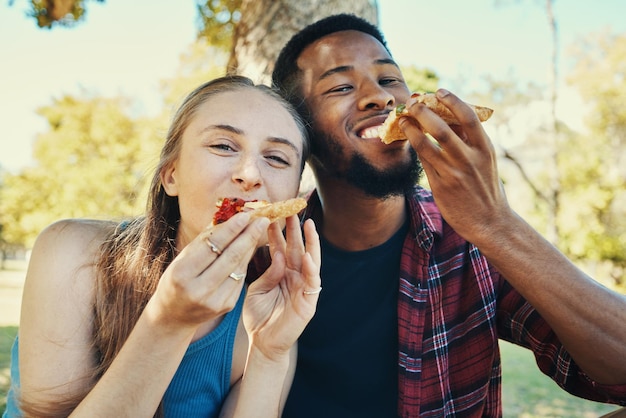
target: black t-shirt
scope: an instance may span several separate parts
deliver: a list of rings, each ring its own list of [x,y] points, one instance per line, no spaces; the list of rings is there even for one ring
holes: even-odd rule
[[[375,248],[356,252],[346,252],[334,247],[322,238],[322,263],[321,267],[322,289],[315,315],[300,338],[298,344],[298,361],[296,373],[283,416],[291,418],[322,417],[392,417],[397,415],[398,383],[398,360],[397,299],[400,256],[407,229],[406,224],[387,242]]]

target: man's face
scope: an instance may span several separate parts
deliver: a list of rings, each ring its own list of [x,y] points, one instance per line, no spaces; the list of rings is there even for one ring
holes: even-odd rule
[[[310,112],[313,133],[312,144],[313,157],[311,163],[318,177],[326,175],[347,180],[352,185],[375,197],[386,197],[390,195],[399,194],[416,183],[421,169],[414,153],[408,141],[397,141],[389,145],[383,144],[378,136],[377,129],[396,105],[406,101],[410,94],[400,71],[383,45],[370,35],[356,31],[342,31],[324,37],[305,48],[298,60],[298,67],[302,70],[301,93]]]

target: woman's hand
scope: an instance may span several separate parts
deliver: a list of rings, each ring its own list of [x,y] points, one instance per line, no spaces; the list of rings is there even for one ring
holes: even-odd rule
[[[241,293],[248,264],[260,241],[264,238],[269,222],[265,217],[251,220],[248,214],[240,213],[223,223],[206,229],[184,248],[164,272],[156,291],[146,308],[163,321],[176,327],[184,326],[195,327],[209,320],[224,314],[233,309]]]
[[[307,220],[304,225],[304,234],[306,245],[303,241],[298,216],[293,216],[286,219],[286,240],[278,223],[271,224],[268,233],[272,263],[266,272],[249,287],[243,310],[243,321],[250,340],[250,344],[255,346],[269,359],[283,355],[289,351],[315,313],[321,282],[320,276],[321,254],[319,239],[313,220]]]

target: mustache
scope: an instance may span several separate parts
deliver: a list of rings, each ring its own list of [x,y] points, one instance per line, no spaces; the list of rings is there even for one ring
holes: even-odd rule
[[[353,130],[355,126],[365,121],[367,121],[372,118],[383,116],[386,117],[388,116],[390,111],[394,109],[396,107],[390,107],[392,108],[382,110],[374,111],[364,116],[362,116],[350,123],[348,127],[351,130]]]

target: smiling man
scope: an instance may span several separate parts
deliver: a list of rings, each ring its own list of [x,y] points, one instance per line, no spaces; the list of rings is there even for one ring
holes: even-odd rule
[[[437,97],[461,122],[453,129],[423,105],[412,106],[401,125],[409,140],[383,144],[376,133],[391,109],[409,99],[410,92],[378,28],[352,15],[337,15],[316,22],[295,35],[284,47],[274,67],[273,82],[308,121],[313,146],[309,162],[317,181],[317,187],[302,218],[313,218],[321,231],[323,291],[316,314],[299,340],[298,367],[285,410],[285,417],[502,416],[499,337],[534,350],[540,369],[572,394],[604,402],[626,404],[626,363],[614,359],[626,358],[626,302],[623,296],[610,292],[582,273],[510,209],[499,182],[493,148],[473,109],[448,92],[439,90]],[[434,194],[416,185],[423,167]],[[421,128],[430,132],[440,145],[428,141]]]

